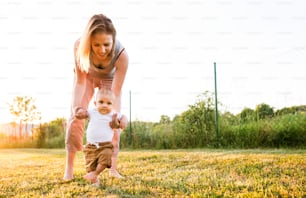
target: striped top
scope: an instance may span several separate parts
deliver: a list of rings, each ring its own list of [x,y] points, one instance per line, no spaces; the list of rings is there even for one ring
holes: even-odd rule
[[[92,61],[90,59],[90,66],[88,72],[91,78],[98,79],[109,79],[109,80],[113,79],[116,70],[115,65],[115,63],[123,50],[124,50],[124,48],[120,51],[119,51],[122,46],[120,42],[116,40],[115,52],[114,52],[115,54],[109,65],[105,66],[104,66],[101,68],[97,68],[97,67],[93,65]]]

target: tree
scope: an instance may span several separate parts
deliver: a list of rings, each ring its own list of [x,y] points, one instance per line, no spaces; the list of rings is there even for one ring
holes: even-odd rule
[[[237,117],[233,114],[227,111],[221,114],[220,115],[220,120],[223,125],[226,126],[236,125],[238,122],[239,121]]]
[[[256,115],[254,110],[246,107],[241,111],[240,115],[239,113],[240,120],[243,124],[244,123],[251,121],[254,121],[256,117],[255,115]]]
[[[34,135],[34,121],[39,121],[39,129],[41,129],[41,117],[42,119],[41,114],[41,112],[37,111],[35,111],[32,115],[29,120],[32,124],[31,129],[31,134],[32,132],[31,136],[33,141]]]
[[[10,126],[12,127],[13,131],[11,134],[11,136],[15,137],[16,139],[17,135],[16,131],[17,132],[16,130],[17,124],[15,121],[11,121],[13,122],[10,122]]]
[[[305,114],[306,110],[306,105],[301,105],[299,106],[285,107],[281,109],[276,111],[275,114],[277,116],[285,115],[290,114],[295,114],[304,112]]]
[[[162,124],[169,124],[171,121],[170,117],[166,115],[161,115],[159,123]]]
[[[8,103],[10,112],[15,118],[19,123],[19,138],[21,138],[23,137],[22,133],[23,123],[27,124],[25,126],[26,133],[27,135],[27,125],[29,121],[32,121],[38,119],[37,116],[38,118],[39,113],[35,104],[35,99],[31,97],[25,96],[16,96],[13,100],[13,102],[9,104]]]
[[[65,133],[65,127],[66,119],[64,118],[56,118],[56,119],[48,123],[47,129],[46,133],[47,131],[46,137],[47,139],[51,139],[55,137],[57,137]]]
[[[255,111],[257,115],[257,119],[259,120],[267,118],[269,118],[273,117],[274,113],[274,112],[273,108],[268,105],[269,104],[262,103],[256,106],[256,110]]]
[[[182,132],[184,133],[185,143],[188,144],[188,147],[197,147],[207,145],[213,140],[214,131],[215,127],[215,112],[213,94],[207,91],[198,96],[197,102],[193,105],[189,105],[189,109],[181,114],[180,122],[184,124],[180,126],[183,127]]]

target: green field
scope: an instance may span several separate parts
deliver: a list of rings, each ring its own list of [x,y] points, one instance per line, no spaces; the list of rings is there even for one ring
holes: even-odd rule
[[[169,150],[155,151],[151,150],[131,151],[124,150],[120,152],[118,164],[120,172],[127,177],[122,179],[109,178],[106,169],[100,176],[101,184],[100,188],[91,187],[82,177],[85,173],[83,155],[80,151],[77,156],[75,167],[75,180],[68,182],[62,181],[65,159],[65,151],[61,149],[54,150],[42,149],[0,149],[0,197],[306,197],[306,150],[197,150]]]

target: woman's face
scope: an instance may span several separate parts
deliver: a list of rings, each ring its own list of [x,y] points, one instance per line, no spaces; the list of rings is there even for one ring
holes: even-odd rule
[[[100,59],[103,60],[107,59],[107,58],[111,51],[113,44],[113,38],[111,34],[101,33],[95,33],[97,34],[93,34],[91,38],[91,47],[94,54],[95,55]]]

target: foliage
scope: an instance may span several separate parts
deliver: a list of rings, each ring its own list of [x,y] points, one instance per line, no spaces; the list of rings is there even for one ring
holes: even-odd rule
[[[36,129],[36,134],[37,146],[39,148],[63,148],[65,145],[65,140],[64,142],[65,137],[66,119],[64,118],[58,118],[48,123],[41,124],[37,130]]]
[[[122,135],[121,141],[120,141],[122,145],[123,146],[135,148],[147,148],[151,146],[150,143],[150,134],[152,133],[153,123],[148,122],[136,121],[132,123],[132,133],[126,132],[126,131],[130,129],[126,129],[124,133]],[[129,144],[129,141],[124,141],[129,139],[129,135],[132,135],[131,140],[131,144]]]
[[[165,115],[161,115],[160,122],[158,123],[163,124],[170,124],[171,120],[169,116]]]
[[[276,118],[272,124],[272,128],[273,132],[270,134],[269,139],[271,146],[280,147],[305,147],[306,139],[306,114],[300,114],[296,115],[288,114],[289,115],[280,116]]]
[[[215,139],[213,131],[215,127],[214,99],[213,101],[212,93],[206,92],[201,95],[199,95],[198,100],[194,105],[190,105],[188,110],[182,113],[180,117],[179,121],[184,123],[182,130],[178,130],[177,133],[184,133],[184,139],[181,141],[185,141],[188,147],[200,147],[207,146]]]
[[[75,179],[69,182],[62,181],[65,161],[65,149],[5,149],[0,151],[0,197],[137,197],[213,197],[304,197],[306,190],[306,177],[305,173],[306,155],[305,150],[289,150],[279,149],[265,150],[261,149],[251,150],[182,150],[152,151],[148,150],[130,151],[121,150],[119,154],[118,169],[127,178],[119,180],[108,176],[108,170],[103,171],[100,175],[101,186],[97,188],[92,186],[82,178],[85,174],[84,157],[82,152],[77,153],[74,167]]]
[[[256,114],[254,110],[250,108],[247,108],[247,107],[243,109],[239,115],[240,121],[242,123],[244,123],[256,120]]]
[[[306,113],[306,105],[303,105],[299,106],[285,107],[281,109],[276,111],[275,114],[279,116],[289,114],[305,113]]]
[[[64,148],[65,144],[65,136],[66,120],[63,118],[58,118],[48,123],[42,123],[32,128],[33,133],[32,137],[28,137],[21,140],[16,138],[15,136],[3,136],[5,137],[0,139],[0,148]]]
[[[274,112],[273,108],[268,105],[269,104],[262,103],[258,105],[257,104],[255,111],[255,112],[257,116],[257,120],[268,118],[269,118],[273,117],[274,113]]]
[[[285,108],[277,110],[275,114],[273,108],[264,103],[257,105],[255,110],[245,107],[239,114],[235,115],[229,112],[219,112],[219,135],[216,139],[215,107],[213,93],[205,92],[199,95],[195,103],[189,106],[187,110],[175,116],[172,121],[168,115],[161,115],[160,121],[156,123],[150,122],[145,122],[137,120],[132,122],[122,133],[120,143],[121,148],[145,149],[171,149],[194,148],[213,148],[217,146],[225,148],[259,148],[263,147],[270,148],[306,148],[306,120],[305,105]],[[65,144],[65,136],[66,120],[63,118],[58,118],[50,122],[41,124],[34,127],[32,139],[17,140],[16,137],[9,136],[0,139],[0,147],[16,148],[20,147],[39,148],[64,148]],[[16,129],[17,123],[12,122],[11,127]],[[85,143],[86,136],[85,132],[83,138],[83,142]],[[88,123],[86,120],[85,127]]]
[[[153,123],[136,121],[132,123],[132,133],[129,128],[123,131],[121,145],[124,148],[132,147],[133,148],[151,148],[164,149],[183,148],[206,147],[212,145],[215,140],[215,135],[214,130],[215,126],[214,117],[215,116],[214,109],[214,101],[212,97],[212,93],[206,92],[198,97],[198,101],[187,110],[180,115],[177,115],[172,122],[168,116],[162,115],[159,123]],[[128,140],[132,140],[131,144]]]
[[[167,124],[164,122],[159,124],[154,125],[153,130],[151,137],[151,141],[152,143],[151,148],[164,149],[176,148],[175,138],[173,136],[172,129],[172,125],[169,123]]]
[[[306,114],[299,114],[295,115],[289,114],[287,115],[279,116],[272,119],[268,119],[250,122],[243,124],[236,125],[224,127],[221,131],[222,141],[222,147],[245,148],[250,148],[267,147],[276,148],[283,147],[302,148],[306,148]]]
[[[46,122],[45,124],[41,124],[40,123],[39,128],[35,129],[34,138],[37,142],[37,148],[44,148],[45,146],[47,134],[46,135],[48,125],[47,124]]]
[[[57,136],[47,139],[45,143],[44,144],[43,148],[65,148],[65,133],[62,133]]]
[[[58,118],[48,123],[47,132],[46,130],[47,139],[53,139],[51,138],[56,137],[60,136],[65,133],[66,121],[66,119],[64,118]]]
[[[221,124],[219,125],[228,126],[235,125],[239,124],[239,119],[233,114],[229,112],[224,112],[225,113],[221,113],[219,116],[220,118],[219,120]]]

